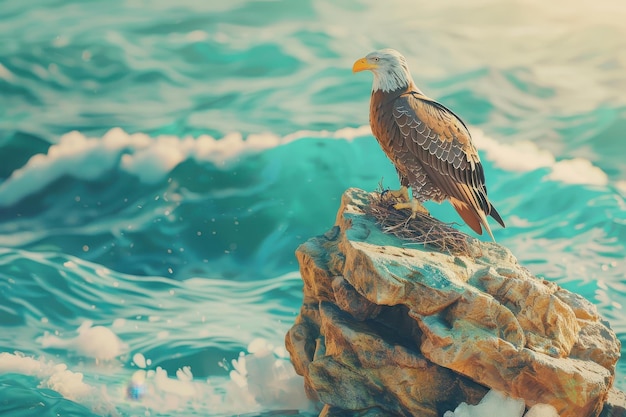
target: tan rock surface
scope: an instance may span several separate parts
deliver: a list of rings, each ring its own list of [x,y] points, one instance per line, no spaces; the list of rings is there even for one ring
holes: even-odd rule
[[[608,396],[600,417],[626,417],[626,393],[612,389],[609,392]]]
[[[406,245],[401,240],[383,233],[365,213],[370,196],[361,190],[351,189],[344,194],[334,227],[324,235],[309,240],[296,251],[304,283],[304,300],[300,314],[286,338],[286,344],[297,372],[304,376],[307,392],[328,405],[321,413],[326,416],[345,415],[344,410],[361,410],[355,415],[437,416],[463,402],[476,403],[490,387],[525,400],[528,407],[540,402],[553,405],[562,417],[598,416],[613,381],[615,364],[620,354],[619,341],[590,302],[549,282],[537,278],[519,264],[508,250],[494,243],[484,243],[471,239],[476,256],[455,256]]]

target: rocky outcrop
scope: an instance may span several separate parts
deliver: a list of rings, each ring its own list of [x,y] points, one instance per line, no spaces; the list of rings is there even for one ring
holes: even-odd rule
[[[384,233],[366,213],[373,196],[361,190],[349,189],[344,194],[334,227],[324,235],[311,239],[299,247],[296,253],[304,283],[304,301],[299,315],[285,339],[296,371],[304,376],[307,395],[324,403],[323,416],[441,416],[447,410],[452,410],[461,402],[476,404],[490,388],[524,400],[527,407],[543,402],[554,406],[562,417],[598,416],[613,384],[615,366],[620,354],[620,345],[614,333],[589,301],[550,282],[538,278],[522,267],[508,250],[497,244],[471,239],[472,255],[455,255],[429,250],[422,245],[407,245],[405,241]]]

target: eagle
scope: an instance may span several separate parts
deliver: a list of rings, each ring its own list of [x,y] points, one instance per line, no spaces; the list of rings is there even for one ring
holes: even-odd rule
[[[483,167],[467,126],[455,113],[440,103],[426,96],[414,83],[405,57],[393,49],[382,49],[369,54],[353,63],[353,73],[369,70],[374,74],[370,105],[370,124],[372,132],[387,156],[394,164],[400,180],[401,188],[390,193],[403,201],[393,206],[398,210],[411,208],[413,219],[418,212],[428,213],[421,203],[430,200],[438,203],[448,200],[468,226],[481,236],[483,226],[495,241],[487,220],[487,215],[493,218],[504,228],[503,220],[488,198]],[[412,190],[413,198],[409,200],[408,187]]]

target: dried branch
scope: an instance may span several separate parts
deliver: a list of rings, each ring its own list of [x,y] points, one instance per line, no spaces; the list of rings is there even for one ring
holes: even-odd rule
[[[384,191],[381,180],[378,191],[372,194],[367,214],[373,217],[384,233],[391,234],[411,244],[418,244],[455,255],[471,255],[471,248],[467,235],[455,229],[449,224],[444,223],[424,213],[417,213],[414,219],[410,219],[410,210],[398,210],[393,207],[399,200]]]

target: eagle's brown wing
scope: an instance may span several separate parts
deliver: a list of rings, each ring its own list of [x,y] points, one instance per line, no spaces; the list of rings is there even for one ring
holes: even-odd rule
[[[469,131],[461,119],[443,105],[417,92],[408,92],[398,97],[394,102],[393,115],[402,137],[400,141],[392,141],[419,160],[429,178],[451,201],[455,208],[470,227],[478,234],[482,234],[481,223],[491,234],[485,215],[490,215],[504,227],[504,223],[496,210],[488,200],[483,168],[476,149],[472,143]]]

